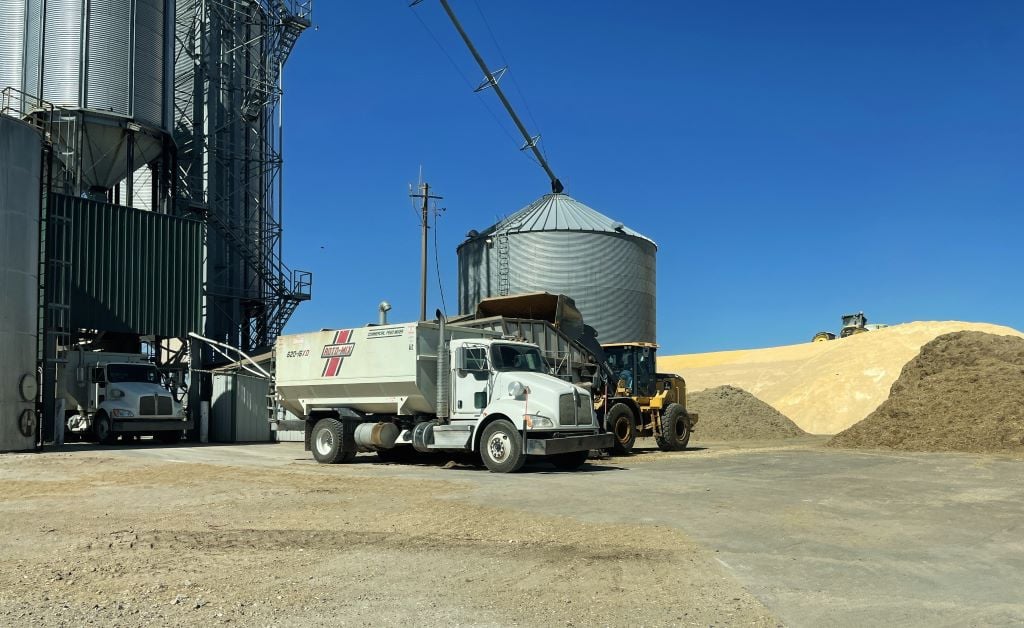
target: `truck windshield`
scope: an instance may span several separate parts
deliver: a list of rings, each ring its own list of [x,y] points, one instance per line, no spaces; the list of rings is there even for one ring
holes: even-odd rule
[[[107,366],[107,378],[110,383],[131,382],[154,383],[159,383],[160,379],[158,371],[154,367],[144,364],[111,364]]]
[[[518,371],[545,372],[543,360],[538,349],[534,347],[514,345],[496,344],[492,346],[492,363],[495,370],[502,371]]]

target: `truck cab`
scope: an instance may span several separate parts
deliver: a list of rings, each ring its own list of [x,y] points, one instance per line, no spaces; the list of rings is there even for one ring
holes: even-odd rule
[[[516,459],[509,466],[520,464],[519,452],[506,452],[509,447],[520,447],[523,455],[552,456],[557,467],[570,468],[581,465],[588,451],[606,445],[607,435],[600,435],[589,392],[550,374],[538,347],[529,343],[504,340],[452,340],[451,348],[453,368],[451,426],[477,427],[479,438],[472,441],[487,467],[500,467],[504,459]],[[518,434],[513,435],[500,426],[509,422]]]
[[[65,398],[67,406],[67,432],[105,444],[113,443],[118,437],[133,437],[150,435],[163,442],[170,443],[180,441],[182,431],[191,427],[183,407],[163,384],[162,376],[156,366],[144,360],[144,356],[106,356],[100,352],[72,354],[75,364],[69,364],[69,370],[75,377],[65,385]]]

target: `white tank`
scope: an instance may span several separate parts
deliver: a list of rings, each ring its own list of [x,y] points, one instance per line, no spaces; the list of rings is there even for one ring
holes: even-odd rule
[[[36,423],[35,415],[38,290],[41,141],[37,132],[28,125],[8,116],[0,115],[0,296],[0,423],[0,451],[28,451],[34,447]]]

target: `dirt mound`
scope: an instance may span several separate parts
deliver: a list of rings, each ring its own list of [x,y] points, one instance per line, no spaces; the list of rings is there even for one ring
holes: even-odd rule
[[[659,371],[677,373],[686,379],[689,390],[696,391],[727,384],[747,390],[791,419],[801,428],[813,434],[835,434],[862,420],[884,401],[904,365],[920,352],[922,346],[941,335],[962,331],[978,331],[992,334],[1024,336],[1021,332],[1005,326],[954,321],[921,321],[897,325],[829,342],[807,343],[771,348],[658,357]]]
[[[918,451],[960,451],[981,453],[1024,450],[1024,338],[975,332],[959,332],[941,336],[925,345],[918,356],[906,364],[891,390],[890,396],[881,406],[862,421],[831,439],[828,445],[843,447],[885,448]]]
[[[703,440],[770,440],[802,436],[807,434],[784,415],[745,390],[731,386],[725,385],[687,395],[687,409],[699,415],[694,437]]]

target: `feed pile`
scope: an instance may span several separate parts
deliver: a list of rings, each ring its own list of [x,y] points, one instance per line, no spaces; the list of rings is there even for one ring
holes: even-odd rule
[[[702,440],[770,440],[802,436],[807,434],[784,415],[745,390],[728,385],[724,385],[687,395],[687,409],[699,415],[694,438]]]
[[[920,352],[922,346],[942,335],[962,331],[975,331],[993,334],[1024,336],[1021,332],[1005,326],[954,321],[922,321],[897,325],[832,341],[768,348],[658,357],[658,371],[676,373],[686,378],[688,389],[693,392],[728,384],[750,392],[788,417],[802,429],[813,434],[836,434],[863,419],[885,401],[902,368]]]
[[[959,332],[940,336],[923,347],[919,355],[906,364],[891,390],[889,398],[864,420],[837,435],[828,442],[830,446],[895,449],[915,451],[1024,452],[1024,338],[976,332]]]

